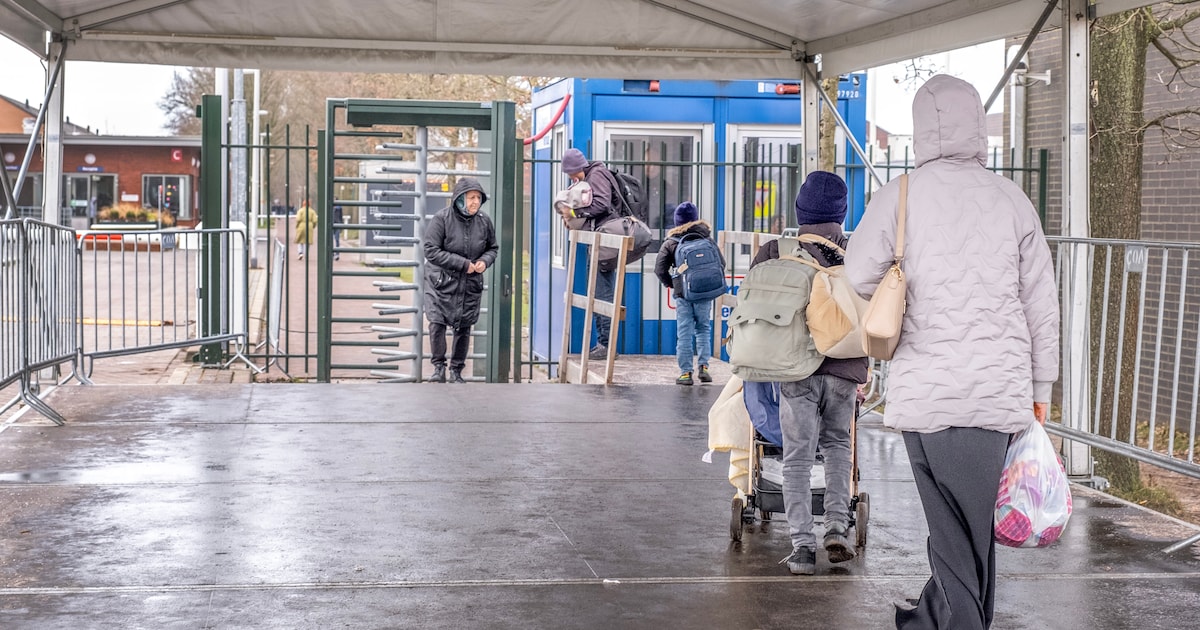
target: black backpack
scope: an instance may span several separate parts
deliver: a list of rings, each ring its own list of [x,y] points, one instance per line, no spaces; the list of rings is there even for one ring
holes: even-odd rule
[[[633,216],[645,223],[649,223],[649,201],[639,180],[633,176],[624,172],[607,169],[614,185],[614,191],[621,202],[618,211],[622,216]]]

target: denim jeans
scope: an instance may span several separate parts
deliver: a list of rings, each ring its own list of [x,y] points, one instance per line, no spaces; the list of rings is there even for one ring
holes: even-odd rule
[[[616,269],[608,271],[598,271],[597,276],[595,294],[596,299],[611,302],[614,298],[616,278]],[[607,347],[610,339],[611,317],[594,314],[594,327],[597,333],[597,344]]]
[[[681,373],[693,372],[693,350],[698,356],[698,365],[708,366],[712,355],[712,316],[713,300],[691,301],[680,298],[676,301],[677,345],[677,362]]]
[[[804,547],[815,549],[816,541],[813,531],[812,499],[810,477],[818,445],[823,455],[826,487],[824,496],[825,524],[838,523],[846,525],[849,521],[850,482],[852,473],[850,427],[855,408],[857,384],[852,381],[823,373],[799,381],[782,383],[780,416],[783,441],[783,497],[793,548]]]

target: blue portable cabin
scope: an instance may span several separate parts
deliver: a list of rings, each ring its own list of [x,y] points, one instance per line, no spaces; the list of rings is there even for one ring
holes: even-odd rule
[[[718,230],[770,231],[770,220],[792,215],[791,189],[798,185],[802,107],[800,95],[776,87],[795,83],[764,81],[663,81],[592,79],[564,79],[533,92],[534,130],[541,130],[554,123],[549,132],[533,144],[530,195],[531,208],[530,331],[549,331],[530,335],[533,355],[547,361],[557,358],[561,344],[564,301],[566,232],[551,207],[554,195],[569,183],[557,166],[565,148],[577,147],[589,158],[632,173],[646,182],[651,202],[649,223],[657,238],[644,259],[627,268],[624,303],[626,312],[618,343],[622,354],[675,354],[675,326],[671,296],[652,274],[658,245],[673,223],[673,207],[685,199],[697,203],[701,216]],[[866,141],[866,74],[844,76],[839,87],[839,110],[861,145]],[[847,227],[855,225],[863,212],[863,168],[853,150],[838,151],[847,168],[839,168],[851,190]],[[574,318],[569,351],[580,352],[583,323],[582,312]],[[575,281],[577,293],[586,290],[586,277],[580,264]]]

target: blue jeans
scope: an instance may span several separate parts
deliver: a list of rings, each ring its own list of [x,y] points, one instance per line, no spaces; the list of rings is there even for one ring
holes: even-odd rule
[[[614,298],[616,278],[616,269],[608,271],[597,271],[595,294],[596,299],[611,302]],[[597,333],[597,344],[607,347],[610,339],[611,317],[595,314],[593,316],[594,327]]]
[[[852,459],[850,440],[850,427],[855,408],[857,383],[834,376],[822,374],[798,381],[782,383],[780,417],[783,440],[783,499],[793,548],[816,548],[810,477],[818,445],[823,455],[826,487],[824,496],[825,524],[848,524]]]
[[[677,362],[681,373],[693,372],[693,348],[698,356],[698,366],[708,366],[712,355],[712,323],[711,316],[714,300],[691,301],[680,298],[676,300],[677,346]]]

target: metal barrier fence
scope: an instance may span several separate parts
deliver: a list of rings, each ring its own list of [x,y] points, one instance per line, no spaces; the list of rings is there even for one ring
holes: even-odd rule
[[[24,306],[22,300],[24,281],[22,247],[23,240],[20,221],[5,220],[0,222],[0,343],[0,387],[4,387],[19,378],[26,370],[21,323],[24,319]]]
[[[85,359],[85,373],[90,376],[95,359],[212,343],[234,342],[231,361],[242,360],[253,367],[243,354],[248,339],[249,305],[247,242],[244,232],[236,229],[206,229],[202,230],[114,230],[78,232],[82,297],[79,312],[82,354]],[[218,269],[201,270],[200,253],[202,247],[216,253],[211,259],[220,261]],[[205,300],[213,300],[217,309],[210,309]],[[204,320],[216,313],[216,321]]]
[[[1064,447],[1069,473],[1091,476],[1089,446],[1200,480],[1198,420],[1200,403],[1200,291],[1191,279],[1200,276],[1200,244],[1168,242],[1048,237],[1055,263],[1062,303],[1062,356],[1060,376],[1046,429],[1066,439]],[[867,405],[886,404],[887,363],[875,363]],[[1164,549],[1169,553],[1200,542],[1198,535]]]
[[[0,409],[5,410],[22,400],[57,424],[63,424],[63,418],[37,397],[37,386],[32,376],[39,370],[79,359],[79,329],[77,318],[80,290],[79,257],[73,230],[29,219],[0,221],[0,329],[3,346],[0,350],[0,388],[19,381],[20,389],[16,397]]]
[[[1077,388],[1076,398],[1088,392],[1086,401],[1064,425],[1052,429],[1065,437],[1199,479],[1200,465],[1197,461],[1197,418],[1200,407],[1200,291],[1193,285],[1200,274],[1200,244],[1050,237],[1050,242],[1057,259],[1060,286],[1063,290],[1063,368],[1087,356],[1086,379],[1076,378],[1073,386],[1066,370],[1061,381],[1060,408],[1070,409],[1070,386]],[[1083,261],[1088,288],[1072,296],[1071,260]]]

